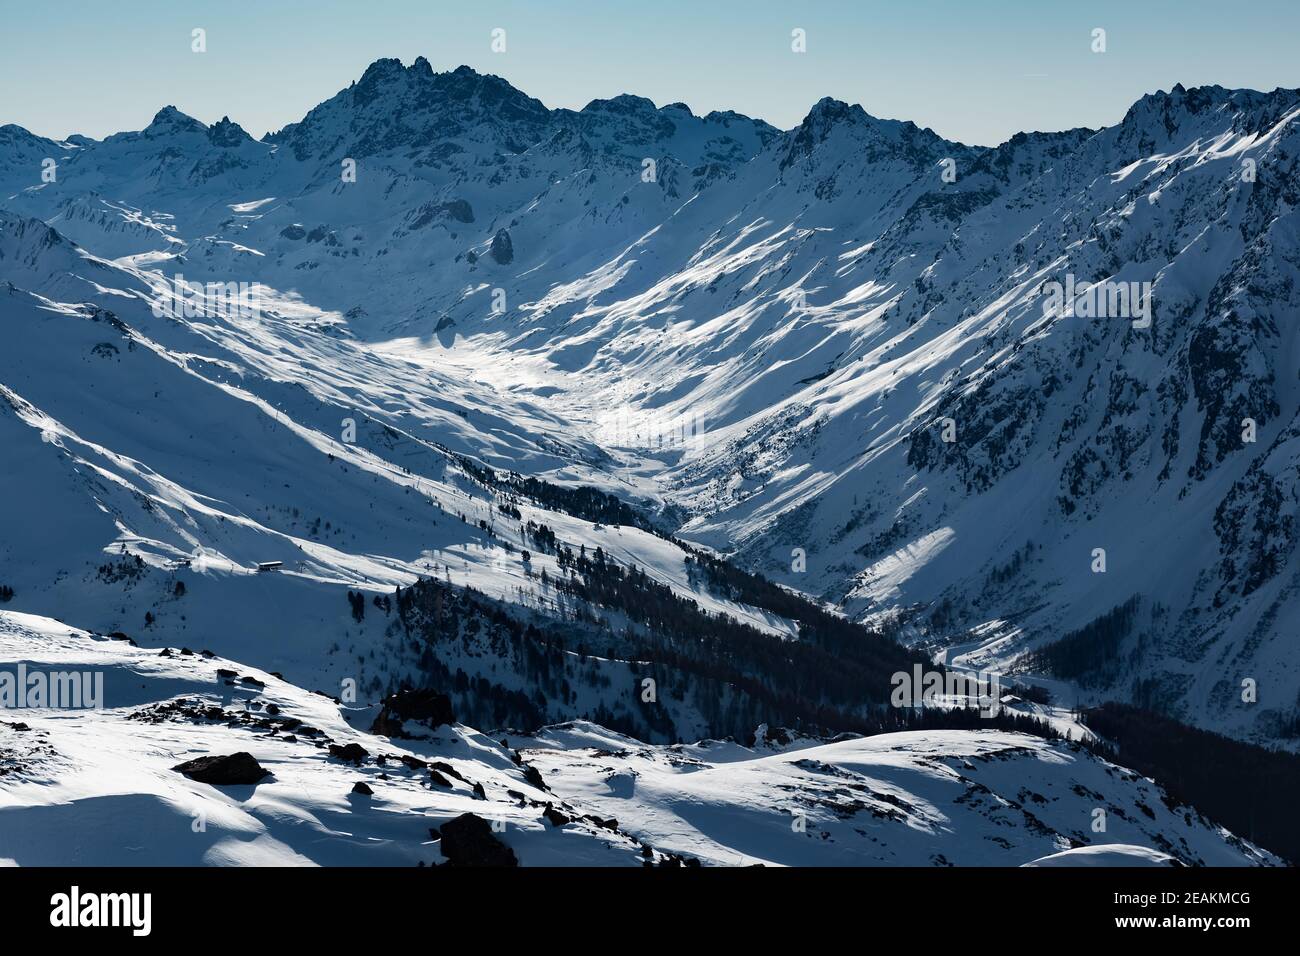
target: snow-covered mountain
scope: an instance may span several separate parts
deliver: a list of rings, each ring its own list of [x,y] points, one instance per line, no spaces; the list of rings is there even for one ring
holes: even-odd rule
[[[0,188],[12,213],[42,220],[90,251],[157,276],[258,284],[276,316],[330,330],[369,370],[340,374],[338,357],[301,358],[298,344],[259,359],[309,389],[375,402],[385,380],[402,382],[381,399],[395,425],[418,419],[441,443],[491,464],[562,481],[585,481],[663,511],[677,532],[867,620],[900,619],[917,640],[961,647],[969,660],[1003,666],[1136,600],[1123,635],[1066,676],[1244,736],[1276,738],[1293,722],[1300,675],[1285,622],[1295,618],[1295,237],[1297,93],[1190,89],[1144,96],[1116,128],[1019,135],[996,149],[974,148],[826,99],[789,133],[735,114],[696,115],[627,95],[574,111],[549,109],[499,79],[463,68],[438,74],[421,58],[408,67],[387,59],[301,120],[257,143],[227,119],[209,128],[167,107],[142,132],[55,144],[8,126],[0,146]],[[1052,283],[1149,282],[1150,323],[1044,313]],[[686,447],[645,448],[684,422],[705,438]],[[42,152],[57,162],[56,182],[40,182]],[[1244,678],[1260,684],[1257,704],[1239,701]],[[412,409],[412,394],[445,407]]]
[[[1131,700],[1237,737],[1293,746],[1298,713],[1296,512],[1300,401],[1297,373],[1297,91],[1183,90],[1146,96],[1112,129],[1021,134],[995,149],[971,147],[827,98],[794,130],[627,95],[559,111],[466,66],[441,74],[423,60],[384,60],[295,123],[257,142],[228,117],[210,127],[167,106],[141,131],[56,141],[0,126],[0,439],[6,452],[0,508],[0,597],[13,609],[158,648],[190,644],[367,705],[403,686],[440,686],[464,721],[487,730],[579,722],[518,743],[586,789],[601,734],[653,740],[626,770],[672,790],[673,742],[751,734],[759,722],[877,731],[890,673],[929,659],[956,670],[1012,670],[1057,698],[1019,711],[1080,731],[1067,712],[1074,701]],[[958,761],[1005,747],[1050,779],[1067,744],[1006,738],[1006,731],[925,730],[879,747],[920,767],[930,746]],[[938,816],[916,811],[932,841],[880,839],[876,860],[988,862],[978,851],[946,852]],[[764,850],[744,834],[708,860],[815,861]],[[1214,857],[1202,844],[1156,845],[1162,825],[1124,839],[1185,861]],[[816,758],[856,775],[878,755],[858,741]],[[708,746],[691,753],[721,790],[747,785]],[[744,758],[768,788],[807,770]],[[1016,845],[1015,863],[1069,849],[1055,838]],[[1123,298],[1124,314],[1097,318],[1087,284],[1102,282],[1102,309]],[[638,838],[683,845],[647,824]]]

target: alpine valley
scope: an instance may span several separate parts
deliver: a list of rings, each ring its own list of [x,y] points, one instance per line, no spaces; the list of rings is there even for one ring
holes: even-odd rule
[[[973,147],[824,98],[795,129],[628,96],[552,110],[496,76],[383,59],[299,121],[256,141],[229,118],[210,126],[167,106],[142,130],[58,141],[0,126],[0,661],[8,671],[103,675],[102,707],[12,709],[0,726],[0,864],[138,862],[142,863],[931,864],[1276,864],[1300,852],[1293,816],[1267,802],[1293,790],[1300,739],[1300,331],[1300,90],[1183,89],[1143,96],[1115,127],[1018,134],[997,148]],[[895,675],[923,667],[969,678],[999,673],[1005,693],[993,718],[961,706],[890,707]],[[1212,751],[1266,778],[1248,809],[1173,760]],[[1088,288],[1133,290],[1141,316],[1086,307]]]

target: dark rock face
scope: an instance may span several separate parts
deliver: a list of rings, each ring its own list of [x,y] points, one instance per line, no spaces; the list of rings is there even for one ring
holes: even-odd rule
[[[449,696],[427,689],[399,691],[386,702],[387,706],[403,719],[429,721],[432,726],[453,723],[455,719]]]
[[[427,689],[404,689],[386,699],[370,730],[371,733],[400,738],[409,736],[403,728],[403,720],[418,720],[431,728],[456,722],[450,698],[446,695]]]
[[[462,199],[456,199],[441,205],[440,210],[449,217],[457,221],[468,224],[474,222],[474,216],[472,208],[468,202]]]
[[[440,827],[442,853],[452,866],[509,867],[518,866],[518,861],[513,851],[498,839],[487,821],[472,813],[465,813]]]
[[[409,736],[404,730],[401,719],[392,714],[388,707],[384,706],[376,717],[369,729],[369,733],[394,738],[400,738]]]
[[[342,746],[333,744],[329,746],[330,755],[339,759],[359,765],[370,753],[357,743],[350,743]]]
[[[464,776],[457,771],[449,764],[443,761],[434,761],[429,764],[432,770],[435,770],[448,776],[462,781],[468,783]]]
[[[355,794],[368,796],[373,794],[373,790],[365,783],[360,781],[355,783],[351,792]]]
[[[223,117],[220,121],[208,128],[208,139],[215,146],[226,148],[231,148],[239,146],[246,141],[251,141],[251,137],[237,124],[233,122],[227,117]]]
[[[449,789],[453,786],[450,781],[438,771],[432,769],[429,771],[431,784]]]
[[[232,755],[214,755],[197,758],[171,768],[194,780],[214,785],[248,785],[257,783],[270,774],[248,752],[239,752]]]
[[[490,254],[497,263],[503,265],[511,263],[514,257],[513,244],[508,231],[504,229],[499,229],[492,239]]]
[[[427,202],[413,210],[407,217],[408,227],[412,231],[426,227],[444,219],[448,219],[467,224],[474,222],[474,213],[469,203],[462,199],[455,199],[445,203]]]
[[[769,727],[765,736],[767,742],[780,746],[788,745],[793,742],[793,738],[788,728],[780,727],[771,728]]]
[[[549,790],[540,773],[536,768],[531,765],[525,765],[524,776],[525,780],[533,786],[543,790]]]

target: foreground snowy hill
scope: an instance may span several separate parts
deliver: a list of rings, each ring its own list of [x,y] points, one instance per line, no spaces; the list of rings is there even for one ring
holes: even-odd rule
[[[22,865],[412,865],[446,862],[429,831],[466,813],[506,823],[506,841],[524,863],[544,865],[638,865],[642,848],[626,835],[580,819],[558,829],[541,816],[552,796],[531,783],[501,745],[466,727],[442,727],[440,737],[422,743],[394,742],[354,730],[332,699],[301,690],[266,672],[175,648],[169,656],[66,628],[48,619],[0,613],[0,657],[4,671],[103,675],[103,710],[14,709],[0,725],[0,861]],[[248,753],[269,775],[255,784],[216,785],[195,780],[173,769],[193,758]],[[330,746],[365,750],[361,761],[331,755]],[[445,765],[435,778],[427,764]],[[373,792],[353,792],[362,783]]]
[[[688,746],[653,747],[585,722],[548,728],[535,737],[493,740],[462,724],[413,719],[383,725],[393,738],[362,731],[376,721],[376,707],[342,705],[258,669],[188,649],[151,650],[30,615],[0,611],[0,692],[7,674],[29,686],[102,686],[97,709],[12,708],[0,724],[0,864],[37,865],[415,865],[517,861],[521,865],[772,864],[1059,865],[1070,848],[1141,857],[1147,862],[1220,865],[1273,864],[1277,860],[1167,800],[1155,784],[1069,745],[1001,731],[908,733],[832,742],[760,739],[754,749],[712,740]],[[256,782],[221,782],[192,762],[238,754]],[[1105,834],[1091,828],[1100,809],[1106,816]]]

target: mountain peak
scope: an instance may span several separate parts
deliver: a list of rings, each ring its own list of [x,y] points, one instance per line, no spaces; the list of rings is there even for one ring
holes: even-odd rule
[[[365,106],[380,96],[403,97],[413,92],[419,98],[418,106],[428,106],[428,92],[456,99],[467,99],[477,96],[491,102],[504,100],[525,101],[542,105],[524,94],[503,78],[492,74],[483,74],[464,64],[445,72],[435,72],[429,60],[419,55],[407,69],[397,58],[382,58],[371,63],[351,88],[354,104]]]
[[[401,147],[427,148],[430,143],[459,136],[478,126],[493,129],[519,124],[533,131],[550,117],[550,110],[497,75],[483,74],[464,64],[445,72],[435,72],[429,60],[420,55],[406,68],[397,58],[383,58],[370,63],[359,80],[307,113],[303,119],[263,138],[265,143],[288,144],[297,159],[334,152],[354,156],[365,156]],[[524,132],[508,138],[510,144],[535,141],[537,136]]]
[[[230,120],[228,116],[223,116],[222,119],[208,128],[208,137],[214,145],[226,147],[236,147],[246,140],[251,141],[252,137],[238,124]]]
[[[371,63],[363,73],[358,83],[363,84],[385,78],[391,78],[399,76],[405,73],[405,69],[398,58],[380,58]]]
[[[1121,135],[1136,133],[1145,140],[1151,137],[1173,136],[1183,124],[1220,110],[1237,115],[1236,126],[1241,132],[1257,131],[1271,126],[1300,102],[1300,90],[1279,88],[1267,93],[1249,89],[1228,89],[1218,85],[1209,85],[1187,88],[1177,82],[1168,92],[1160,90],[1144,95],[1130,107],[1117,129]]]
[[[811,121],[832,121],[849,120],[860,121],[872,119],[859,104],[852,104],[826,95],[815,103],[805,118],[804,123]]]
[[[206,132],[207,127],[198,120],[182,112],[173,105],[167,105],[158,111],[144,131],[147,135],[158,135],[192,131]]]
[[[173,105],[166,105],[157,112],[153,118],[150,125],[174,122],[178,119],[188,119],[188,117],[180,111]]]
[[[658,111],[658,107],[650,99],[632,94],[624,93],[609,99],[595,99],[589,102],[580,112],[585,114],[599,112],[618,114],[639,114],[654,113]]]
[[[914,164],[923,164],[930,161],[938,149],[962,149],[959,144],[947,142],[931,130],[919,127],[913,122],[877,118],[868,113],[860,106],[829,97],[823,97],[811,109],[800,125],[789,134],[789,149],[780,166],[785,169],[812,154],[815,149],[834,134],[849,136],[855,144],[854,149],[866,149],[871,156],[893,155]]]
[[[20,144],[27,147],[36,146],[55,145],[54,141],[37,135],[22,127],[15,124],[0,125],[0,144],[8,146],[15,146]]]

